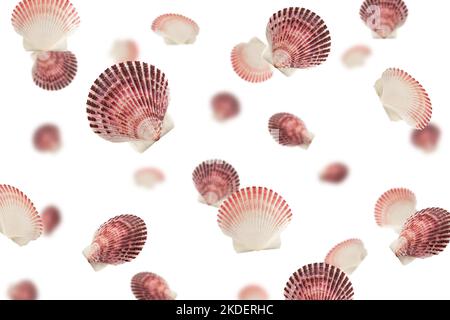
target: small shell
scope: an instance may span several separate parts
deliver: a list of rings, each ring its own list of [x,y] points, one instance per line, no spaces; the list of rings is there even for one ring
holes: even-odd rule
[[[234,249],[238,252],[245,252],[272,249],[278,249],[281,245],[280,234],[287,226],[292,218],[291,210],[283,198],[273,191],[262,187],[249,187],[240,190],[229,196],[219,208],[218,221],[219,226],[224,234],[231,237],[233,240]]]
[[[322,19],[313,12],[307,9],[296,7],[292,7],[283,9],[273,14],[268,23],[266,30],[266,34],[269,46],[264,54],[264,58],[270,63],[287,75],[291,75],[296,68],[306,68],[319,65],[326,61],[330,51],[331,43],[330,34],[327,27]]]
[[[308,131],[304,123],[301,119],[294,115],[289,113],[277,113],[272,116],[269,120],[268,128],[270,133],[277,143],[286,146],[299,146],[307,150],[309,146],[312,143],[314,136],[311,132]]]
[[[438,254],[444,250],[450,241],[450,213],[443,209],[439,208],[429,208],[417,212],[406,221],[398,239],[391,244],[391,249],[398,258],[404,265],[410,263],[416,258],[426,258]]]
[[[284,292],[285,300],[353,300],[353,296],[354,294],[352,285],[349,279],[345,273],[335,266],[324,263],[312,263],[304,266],[292,275],[286,285]]]
[[[142,272],[137,274],[132,278],[131,285],[132,291],[137,300],[173,300],[176,298],[176,294],[172,291],[170,289],[166,281],[161,277],[156,274],[148,272]]]
[[[77,72],[77,60],[75,55],[69,51],[61,52],[53,51],[51,52],[41,52],[36,54],[32,74],[33,80],[37,86],[46,90],[61,90],[70,84],[74,78]]]
[[[320,175],[320,179],[325,182],[336,184],[338,184],[344,181],[347,177],[349,172],[348,168],[345,164],[339,163],[331,163],[324,169]]]
[[[15,8],[12,15],[12,23],[14,28],[17,33],[23,36],[23,42],[24,48],[28,51],[65,51],[67,48],[66,38],[80,25],[80,20],[77,12],[69,0],[22,0]]]
[[[231,55],[231,60],[233,69],[240,78],[249,82],[256,83],[263,82],[271,78],[273,74],[271,65],[264,60],[262,55],[266,46],[262,41],[257,38],[253,38],[247,43],[240,43],[233,48]]]
[[[414,193],[408,189],[404,188],[396,188],[386,191],[377,201],[375,208],[375,219],[377,224],[381,227],[388,227],[400,232],[406,220],[416,212],[416,197]]]
[[[139,54],[139,46],[134,40],[130,39],[120,40],[115,41],[113,45],[110,53],[115,63],[125,62],[130,61],[134,61],[138,60]]]
[[[106,140],[113,142],[131,142],[138,151],[143,152],[173,128],[173,124],[166,113],[169,102],[169,94],[167,78],[163,72],[155,67],[146,63],[137,61],[130,61],[112,66],[103,72],[92,86],[88,97],[87,106],[88,119],[92,130]]]
[[[241,300],[268,300],[269,298],[267,291],[265,289],[258,285],[248,285],[241,289],[238,295],[238,299]]]
[[[38,293],[37,288],[33,282],[28,280],[23,280],[11,286],[8,291],[8,295],[11,300],[36,300],[38,295]]]
[[[59,224],[60,224],[61,218],[60,212],[58,208],[54,206],[48,206],[42,211],[41,218],[42,219],[44,232],[46,235],[50,235]]]
[[[409,125],[420,130],[424,129],[430,122],[432,114],[432,107],[431,102],[427,93],[420,83],[407,73],[401,69],[390,68],[385,71],[380,79],[375,83],[375,89],[383,105],[383,106],[391,121],[396,121],[403,120]]]
[[[394,38],[397,28],[401,27],[406,21],[408,14],[408,9],[405,3],[401,0],[365,0],[360,9],[360,16],[364,23],[373,31],[374,37],[386,39],[387,38]]]
[[[440,129],[434,124],[430,124],[422,130],[413,130],[411,136],[411,140],[413,145],[427,153],[430,153],[436,150],[438,144],[440,139],[441,133]]]
[[[9,238],[20,246],[23,246],[36,239],[42,234],[42,221],[38,213],[33,204],[26,195],[16,188],[8,185],[0,185],[0,232]]]
[[[199,33],[199,28],[196,22],[189,18],[179,14],[163,14],[155,19],[152,24],[152,30],[156,33],[162,36],[167,44],[193,44],[196,40],[196,38]]]
[[[54,152],[58,151],[61,147],[61,140],[59,128],[55,125],[51,124],[46,124],[39,127],[35,132],[33,138],[33,143],[36,149],[37,150],[43,152]]]
[[[364,259],[367,255],[367,252],[362,241],[358,239],[349,239],[338,244],[330,250],[325,259],[325,263],[336,266],[347,274],[349,275],[353,273]]]
[[[164,181],[165,179],[164,173],[160,170],[156,168],[155,168],[147,167],[149,168],[144,168],[140,169],[136,172],[134,176],[136,184],[143,187],[150,189],[154,187],[155,187],[155,185],[160,183]]]
[[[224,121],[235,117],[239,114],[240,110],[240,103],[238,99],[233,94],[226,92],[222,92],[217,94],[212,98],[211,105],[215,119],[219,121]]]
[[[99,271],[107,265],[118,265],[135,259],[142,249],[147,239],[147,231],[145,223],[141,218],[133,215],[119,215],[109,220],[100,227],[95,234],[92,243],[82,252],[95,271]]]
[[[240,184],[239,177],[235,169],[228,163],[222,160],[208,160],[203,162],[195,168],[192,175],[194,184],[201,196],[200,201],[210,205],[220,205],[224,199],[234,192],[238,190]]]
[[[366,60],[371,54],[372,53],[370,48],[364,45],[357,45],[352,47],[345,52],[342,57],[342,61],[345,66],[349,68],[361,67],[365,64]]]

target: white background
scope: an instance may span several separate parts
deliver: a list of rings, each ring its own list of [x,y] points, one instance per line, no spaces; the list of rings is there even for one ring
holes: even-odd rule
[[[378,228],[373,217],[373,207],[378,197],[390,187],[410,187],[418,196],[418,208],[437,206],[450,209],[448,190],[450,154],[447,128],[450,123],[448,97],[449,52],[443,26],[450,8],[448,1],[406,1],[411,14],[395,40],[373,40],[370,31],[359,18],[360,0],[248,1],[155,0],[73,1],[81,18],[81,26],[69,39],[69,49],[79,57],[79,71],[73,83],[61,92],[47,92],[35,86],[31,78],[32,60],[9,22],[16,0],[1,0],[0,5],[1,72],[0,129],[1,145],[0,182],[16,186],[28,195],[39,210],[52,202],[62,209],[63,223],[53,236],[40,238],[21,248],[5,237],[0,236],[0,298],[6,298],[7,286],[27,277],[36,282],[41,299],[134,299],[129,286],[131,278],[136,272],[153,271],[164,277],[180,299],[235,299],[240,288],[249,283],[259,283],[267,289],[272,299],[282,299],[283,288],[290,275],[304,264],[321,261],[332,246],[346,238],[359,237],[366,243],[368,257],[351,277],[357,299],[413,299],[450,298],[450,251],[403,267],[387,246],[397,237],[393,232]],[[127,144],[113,144],[95,135],[89,127],[85,110],[89,87],[102,71],[113,63],[108,53],[114,40],[129,37],[136,39],[141,47],[141,60],[154,64],[166,73],[171,91],[169,110],[176,128],[143,154],[138,154]],[[242,186],[267,186],[283,196],[293,210],[293,220],[283,234],[281,250],[235,254],[230,239],[222,234],[216,222],[217,209],[200,204],[191,179],[192,170],[201,162],[213,158],[225,159],[238,170]],[[287,6],[303,6],[314,11],[324,19],[332,35],[332,50],[328,61],[320,67],[299,71],[290,79],[277,72],[271,80],[261,84],[246,83],[233,72],[229,57],[232,46],[256,36],[265,41],[265,28],[271,14]],[[443,138],[437,152],[428,156],[410,146],[410,128],[406,124],[389,122],[373,89],[374,82],[388,66],[403,68],[423,84],[433,101],[433,121],[443,129]],[[135,213],[147,222],[148,240],[141,254],[132,262],[94,272],[81,253],[99,226],[113,215]],[[293,112],[303,119],[316,137],[309,150],[282,147],[274,142],[267,130],[267,122],[272,113]],[[167,46],[149,27],[158,15],[170,12],[181,13],[195,20],[201,27],[196,44],[188,46]],[[214,122],[209,104],[211,95],[222,90],[233,91],[241,99],[242,111],[239,117],[225,124]],[[36,127],[47,122],[58,124],[62,130],[63,147],[57,155],[39,154],[32,146],[32,134]],[[337,160],[347,162],[351,169],[349,179],[341,186],[329,186],[318,181],[318,174],[327,163]],[[133,182],[133,171],[143,166],[157,166],[166,173],[167,181],[152,191],[139,188]],[[354,44],[369,44],[374,53],[364,68],[349,71],[341,64],[341,54]]]

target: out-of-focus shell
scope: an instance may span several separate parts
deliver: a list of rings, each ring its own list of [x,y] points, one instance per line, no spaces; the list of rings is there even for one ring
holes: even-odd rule
[[[215,95],[214,96],[211,101],[211,105],[215,119],[219,121],[224,121],[235,117],[239,114],[240,110],[240,103],[236,96],[230,93],[226,92],[222,92]]]
[[[267,292],[264,288],[259,285],[251,284],[253,285],[248,285],[242,288],[239,293],[238,295],[238,299],[241,300],[268,300],[269,296]]]
[[[138,60],[139,54],[139,47],[135,40],[129,39],[123,40],[117,40],[114,42],[110,53],[115,63],[125,62],[130,61],[134,61]]]
[[[34,146],[38,151],[43,152],[54,152],[58,151],[61,147],[61,140],[60,131],[57,125],[49,124],[44,124],[37,128],[33,136],[33,142]]]
[[[11,300],[36,300],[38,296],[38,291],[36,286],[32,281],[28,280],[23,280],[11,286],[8,291],[8,295]]]
[[[320,179],[325,182],[331,183],[338,184],[342,182],[347,178],[349,170],[347,166],[345,164],[336,162],[337,163],[332,163],[330,164],[326,167],[325,168],[320,175]]]
[[[424,152],[429,153],[435,151],[439,142],[441,134],[441,130],[435,124],[430,124],[422,130],[413,130],[411,136],[411,140],[414,146],[423,150]]]
[[[57,207],[53,206],[47,206],[42,212],[41,217],[43,224],[43,228],[44,232],[46,235],[50,235],[59,225],[61,221],[61,216],[60,211]]]

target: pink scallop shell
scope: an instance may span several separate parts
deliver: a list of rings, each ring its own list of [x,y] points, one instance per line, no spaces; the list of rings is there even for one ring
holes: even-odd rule
[[[14,28],[17,33],[23,36],[25,49],[29,51],[65,51],[67,48],[66,39],[70,33],[79,26],[80,20],[77,12],[69,0],[22,0],[15,8],[12,15],[12,23]]]
[[[256,38],[252,38],[248,43],[240,43],[233,48],[231,54],[231,60],[233,69],[238,76],[244,80],[249,82],[256,83],[263,82],[271,78],[273,74],[271,66],[263,58],[263,52],[266,46],[263,42]]]
[[[44,232],[46,235],[50,235],[59,225],[61,220],[61,216],[60,211],[57,207],[53,206],[47,206],[42,212],[41,217],[43,224],[43,228]]]
[[[61,147],[61,141],[60,132],[59,128],[55,125],[51,124],[45,124],[37,128],[33,136],[33,143],[36,149],[37,150],[43,152],[54,152],[58,151]]]
[[[144,62],[134,61],[114,65],[104,71],[91,87],[87,103],[88,120],[93,131],[105,139],[112,142],[133,142],[139,151],[143,151],[159,139],[173,127],[166,115],[169,99],[168,81],[164,73],[155,67]]]
[[[349,68],[360,67],[358,66],[363,66],[366,60],[371,54],[372,52],[370,48],[364,45],[357,45],[350,48],[343,54],[342,59],[343,64]]]
[[[450,240],[450,213],[443,209],[439,208],[428,208],[417,212],[406,221],[400,234],[399,238],[392,243],[391,249],[403,264],[407,264],[416,258],[425,258],[437,255],[445,249]]]
[[[152,188],[157,184],[162,182],[165,180],[165,176],[163,172],[159,169],[157,168],[147,167],[145,168],[140,169],[134,174],[135,180],[137,185],[142,186],[148,188]]]
[[[320,179],[325,182],[337,184],[342,182],[347,178],[349,170],[347,166],[345,164],[335,162],[337,163],[332,163],[330,164],[326,167],[325,168],[320,175]]]
[[[8,295],[11,300],[36,300],[38,295],[38,291],[37,288],[33,282],[29,280],[23,280],[11,286],[8,291]]]
[[[147,231],[145,223],[141,218],[133,215],[119,215],[109,220],[100,227],[95,234],[92,243],[82,252],[95,271],[101,270],[107,265],[118,265],[135,259],[141,251],[147,239]]]
[[[183,15],[170,13],[161,15],[154,20],[152,24],[151,29],[156,33],[161,35],[165,40],[167,44],[190,44],[194,43],[199,32],[199,27],[196,22],[189,18]]]
[[[286,285],[284,291],[285,300],[353,300],[353,296],[354,294],[352,285],[347,275],[337,267],[324,263],[315,263],[306,265],[301,268],[291,276]]]
[[[296,7],[292,7],[283,9],[273,14],[268,23],[266,30],[266,34],[269,45],[269,50],[265,53],[265,58],[278,69],[286,70],[288,75],[292,72],[288,69],[299,68],[306,68],[319,65],[326,61],[330,51],[331,43],[330,34],[327,27],[322,19],[313,12],[307,9]]]
[[[307,149],[311,143],[314,137],[314,135],[308,131],[304,123],[301,119],[291,113],[278,113],[273,115],[269,120],[268,128],[270,133],[277,143],[286,146],[299,146],[305,149]]]
[[[268,300],[269,296],[266,290],[262,287],[258,285],[248,285],[242,288],[239,293],[238,295],[238,299],[241,300]]]
[[[325,263],[336,266],[347,274],[352,274],[357,268],[367,255],[367,252],[362,241],[359,239],[350,239],[342,242],[338,244],[330,250],[325,259]]]
[[[235,117],[239,114],[240,110],[240,103],[236,96],[230,93],[226,92],[222,92],[217,94],[213,97],[211,102],[211,106],[213,110],[214,117],[219,121],[224,121]]]
[[[385,71],[380,79],[376,82],[375,87],[377,93],[391,121],[396,121],[403,120],[408,124],[413,127],[420,130],[424,129],[430,122],[432,114],[432,107],[430,99],[427,93],[420,83],[407,73],[402,70],[394,68],[390,68]]]
[[[111,51],[111,55],[115,63],[118,63],[130,61],[134,61],[138,60],[139,54],[139,47],[135,40],[129,39],[119,40],[115,41],[112,47]]]
[[[375,208],[375,219],[377,224],[381,227],[388,227],[398,231],[402,230],[403,225],[408,218],[416,212],[416,204],[417,202],[415,194],[410,190],[405,188],[394,188],[385,192],[377,201]]]
[[[77,60],[75,55],[69,51],[61,52],[54,51],[50,52],[45,52],[37,53],[35,59],[32,72],[33,80],[37,86],[46,90],[61,90],[70,84],[74,78],[77,72]]]
[[[0,232],[9,238],[20,246],[23,246],[36,239],[42,234],[42,221],[38,213],[33,204],[25,194],[15,187],[8,185],[0,185]]]
[[[373,31],[376,36],[384,39],[394,36],[396,29],[404,24],[408,16],[408,9],[405,3],[401,0],[365,0],[360,9],[360,17],[369,28]]]
[[[427,153],[430,153],[436,150],[438,144],[440,139],[441,134],[441,130],[435,124],[430,124],[422,130],[413,130],[411,136],[411,140],[413,145]]]
[[[233,240],[234,249],[238,252],[243,252],[273,249],[278,249],[281,245],[280,235],[290,222],[292,218],[291,210],[285,200],[275,192],[263,187],[249,187],[240,190],[230,195],[219,208],[218,221],[219,226],[224,234],[231,237]]]
[[[148,272],[142,272],[137,274],[132,278],[131,285],[132,291],[137,300],[173,300],[176,298],[176,294],[171,291],[166,281],[161,277],[156,274]]]
[[[208,160],[203,162],[194,169],[192,177],[194,184],[200,195],[202,201],[209,205],[215,205],[220,204],[222,200],[223,200],[231,194],[239,189],[240,182],[239,177],[235,169],[225,161],[215,159],[213,160]]]

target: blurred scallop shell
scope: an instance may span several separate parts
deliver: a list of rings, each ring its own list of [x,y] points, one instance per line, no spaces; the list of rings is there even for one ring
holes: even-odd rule
[[[408,9],[405,3],[401,0],[365,0],[360,9],[360,16],[363,21],[373,32],[374,38],[395,38],[396,30],[404,24],[408,16]]]
[[[143,187],[150,189],[154,187],[155,185],[164,181],[165,179],[164,173],[160,170],[156,168],[148,167],[140,169],[135,173],[134,177],[136,184]]]
[[[344,181],[347,177],[349,172],[348,168],[345,164],[336,162],[337,163],[332,163],[325,167],[325,169],[321,172],[320,177],[321,180],[325,182],[336,184],[338,184]]]
[[[282,145],[287,146],[299,146],[305,149],[308,149],[314,138],[314,135],[308,131],[304,123],[301,119],[296,116],[292,114],[283,112],[284,113],[278,113],[273,115],[269,120],[268,128],[270,133],[276,142]]]
[[[411,136],[411,140],[414,146],[422,150],[427,153],[430,153],[435,151],[439,142],[441,134],[441,130],[435,124],[430,124],[422,130],[413,130]]]
[[[349,275],[353,273],[364,259],[367,255],[367,251],[364,246],[363,242],[359,239],[349,239],[338,244],[330,250],[325,259],[325,263],[336,266],[347,274]]]
[[[134,61],[138,60],[139,54],[139,47],[135,40],[129,39],[123,40],[117,40],[114,42],[110,53],[115,63],[125,62],[130,61]]]
[[[370,48],[364,45],[357,45],[350,48],[344,53],[342,57],[342,61],[345,66],[349,68],[353,68],[360,67],[364,65],[367,59],[371,54],[372,53]]]
[[[8,295],[11,300],[36,300],[38,296],[38,291],[36,286],[32,281],[28,280],[23,280],[11,286],[8,290]]]
[[[137,274],[132,278],[131,285],[132,291],[137,300],[174,300],[177,294],[171,291],[166,281],[161,277],[156,274],[148,272],[142,272]]]
[[[47,206],[42,212],[41,217],[43,224],[43,228],[44,232],[46,235],[50,235],[59,225],[61,220],[61,216],[60,211],[57,207],[53,206]]]
[[[32,73],[33,80],[38,87],[47,90],[61,90],[70,84],[74,78],[77,72],[77,60],[75,55],[68,51],[62,52],[53,51],[49,52],[44,52],[36,53],[34,57],[35,61],[33,66]]]
[[[235,117],[239,114],[240,110],[240,103],[236,96],[230,93],[226,92],[222,92],[215,95],[214,96],[211,101],[211,105],[215,119],[219,121],[224,121]]]
[[[153,22],[151,27],[153,31],[163,37],[167,45],[168,44],[193,44],[196,40],[196,38],[199,33],[199,28],[196,22],[189,18],[179,14],[174,14],[164,14],[156,18]]]
[[[241,289],[238,295],[238,299],[241,300],[268,300],[269,296],[266,290],[262,287],[258,285],[247,285]]]
[[[44,124],[37,128],[34,133],[33,138],[33,142],[34,146],[38,151],[43,152],[49,152],[53,153],[58,151],[61,147],[61,140],[60,131],[57,125],[49,124]]]

